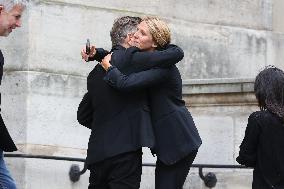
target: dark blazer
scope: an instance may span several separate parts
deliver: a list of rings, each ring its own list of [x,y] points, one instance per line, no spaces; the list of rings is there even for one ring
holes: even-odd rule
[[[245,136],[240,146],[239,156],[236,159],[239,163],[248,167],[254,167],[253,178],[252,189],[284,189],[284,122],[280,120],[280,118],[273,114],[268,111],[259,111],[253,113],[249,116],[248,121],[247,127],[245,132]]]
[[[89,73],[87,80],[87,86],[88,92],[84,97],[78,108],[77,118],[80,124],[92,129],[89,141],[87,155],[87,164],[92,164],[113,156],[126,152],[134,151],[142,147],[146,147],[153,148],[155,140],[151,123],[150,111],[148,103],[146,91],[136,91],[129,93],[122,93],[107,84],[103,79],[106,73],[99,64]],[[183,51],[179,48],[173,45],[170,45],[167,50],[158,52],[148,53],[138,52],[140,50],[136,48],[130,48],[126,49],[121,46],[117,46],[112,49],[113,54],[112,59],[119,63],[114,65],[121,69],[125,74],[138,72],[166,62],[168,65],[177,63],[179,61],[183,58]],[[127,55],[131,54],[136,51],[138,55],[135,58]],[[130,57],[136,64],[129,65],[128,61]],[[96,57],[97,61],[103,57]]]
[[[111,86],[115,88],[126,92],[131,91],[136,91],[140,89],[145,89],[148,87],[150,103],[152,122],[156,139],[156,144],[154,150],[161,161],[166,164],[173,164],[175,163],[190,153],[198,149],[202,142],[191,115],[185,106],[185,104],[182,98],[182,80],[179,71],[175,65],[170,68],[164,69],[158,68],[154,68],[150,70],[132,74],[128,76],[120,72],[119,68],[115,67],[109,71],[104,79]],[[111,61],[115,64],[117,62]],[[134,58],[135,54],[133,54]]]
[[[15,151],[17,150],[16,146],[13,141],[3,121],[1,114],[0,115],[0,149],[4,151],[9,152]],[[3,73],[4,58],[2,53],[0,50],[0,86],[1,84]],[[0,95],[0,106],[1,104],[1,93]]]

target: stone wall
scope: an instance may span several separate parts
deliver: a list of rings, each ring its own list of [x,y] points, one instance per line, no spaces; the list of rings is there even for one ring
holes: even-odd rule
[[[283,16],[283,11],[282,11],[284,7],[284,2],[281,0],[274,0],[273,3],[274,1],[273,12],[273,31],[277,32],[282,33],[284,32],[284,24],[282,20]]]
[[[14,33],[8,38],[2,38],[0,44],[1,49],[5,57],[5,71],[1,88],[2,96],[2,114],[10,132],[22,153],[60,156],[85,157],[87,144],[90,131],[77,123],[76,116],[77,107],[86,89],[86,77],[96,63],[84,63],[80,57],[80,51],[88,37],[98,47],[109,49],[111,45],[109,35],[109,31],[115,18],[125,15],[143,16],[147,14],[158,15],[168,22],[173,34],[173,42],[182,47],[185,53],[185,57],[178,65],[183,78],[183,85],[184,99],[193,116],[204,142],[194,163],[204,164],[237,164],[235,159],[238,154],[238,149],[243,137],[248,115],[257,109],[256,103],[253,93],[253,80],[257,73],[265,66],[271,64],[284,68],[284,32],[281,20],[284,6],[281,0],[203,0],[177,1],[171,0],[117,1],[89,0],[32,0],[23,18],[23,27]],[[87,188],[89,172],[85,174],[78,183],[73,184],[68,177],[69,168],[72,162],[66,162],[47,160],[18,159],[12,158],[6,159],[20,189],[48,189]],[[217,172],[218,182],[216,189],[241,189],[250,188],[251,180],[251,170],[213,169],[205,169],[205,172],[212,171]],[[142,188],[154,189],[154,168],[143,168]],[[198,170],[192,169],[184,188],[205,188],[198,175]],[[144,162],[155,162],[155,160],[145,148]]]

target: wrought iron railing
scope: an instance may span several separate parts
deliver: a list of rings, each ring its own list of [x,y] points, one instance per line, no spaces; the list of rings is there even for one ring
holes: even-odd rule
[[[227,165],[207,164],[192,164],[192,166],[191,167],[200,169],[199,170],[199,174],[200,178],[204,181],[205,186],[210,187],[208,188],[213,188],[215,187],[217,182],[217,178],[215,174],[212,172],[210,172],[205,175],[203,173],[203,169],[206,168],[215,168],[236,169],[252,169],[247,167],[239,165]],[[85,159],[81,158],[68,157],[58,156],[37,155],[25,154],[16,154],[12,153],[14,154],[4,154],[5,157],[14,158],[27,158],[42,159],[55,160],[68,161],[81,162],[85,162]],[[84,166],[82,170],[80,170],[79,164],[72,164],[70,168],[69,173],[69,177],[72,182],[76,182],[80,180],[80,176],[86,172],[87,168],[84,163]],[[155,163],[143,163],[142,165],[145,167],[155,167]]]

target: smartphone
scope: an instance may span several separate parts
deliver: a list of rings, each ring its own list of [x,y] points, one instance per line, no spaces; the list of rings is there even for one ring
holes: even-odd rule
[[[87,39],[86,46],[86,54],[89,55],[90,53],[90,41],[91,40]]]

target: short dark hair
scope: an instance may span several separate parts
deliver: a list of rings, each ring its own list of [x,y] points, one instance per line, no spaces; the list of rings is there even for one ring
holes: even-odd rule
[[[141,22],[141,18],[139,17],[123,16],[125,17],[121,17],[115,20],[112,28],[110,32],[111,39],[112,43],[112,46],[119,45],[121,45],[124,41],[127,36],[127,34],[134,33],[137,29],[137,25]]]
[[[284,119],[284,72],[280,69],[274,66],[267,66],[258,74],[255,80],[254,89],[255,94],[258,101],[259,106],[261,110],[267,110],[281,118],[283,121]]]

